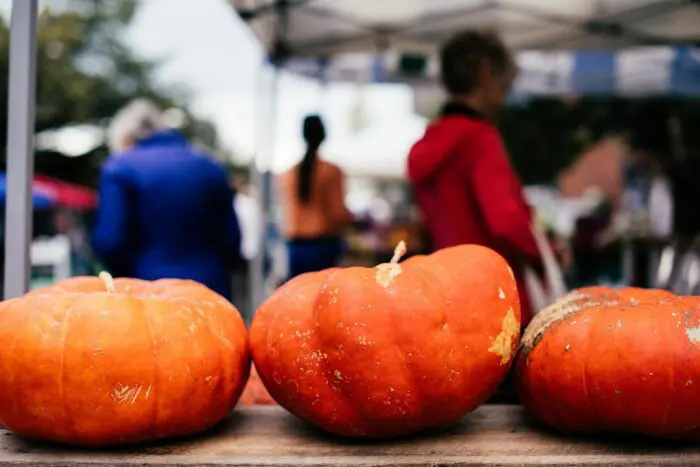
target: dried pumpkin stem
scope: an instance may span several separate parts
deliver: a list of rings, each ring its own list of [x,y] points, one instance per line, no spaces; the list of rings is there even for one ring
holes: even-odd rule
[[[104,271],[103,271],[98,274],[99,279],[103,282],[106,288],[109,293],[114,293],[115,291],[115,287],[113,277],[108,272]]]
[[[395,249],[394,252],[392,259],[390,261],[391,264],[397,264],[406,253],[407,251],[407,247],[405,241],[401,240],[398,244]]]

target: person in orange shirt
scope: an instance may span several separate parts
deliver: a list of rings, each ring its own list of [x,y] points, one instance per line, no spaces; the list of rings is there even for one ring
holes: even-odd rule
[[[301,162],[279,176],[278,183],[283,213],[283,232],[286,238],[288,257],[288,275],[290,279],[304,273],[318,271],[337,266],[341,257],[343,248],[342,234],[351,217],[344,203],[344,175],[340,168],[318,158],[318,151],[326,136],[324,125],[320,117],[316,115],[306,116],[303,125],[303,136],[306,142],[306,151]]]

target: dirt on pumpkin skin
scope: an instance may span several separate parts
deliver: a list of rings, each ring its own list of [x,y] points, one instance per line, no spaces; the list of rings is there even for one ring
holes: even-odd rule
[[[513,308],[509,308],[503,320],[501,333],[494,339],[494,341],[488,350],[493,353],[501,357],[501,365],[504,365],[510,362],[515,349],[514,345],[514,340],[517,340],[520,329],[520,322],[516,319]]]
[[[588,309],[605,304],[605,305],[612,306],[623,304],[616,300],[615,294],[596,296],[589,295],[583,291],[575,291],[566,295],[551,305],[545,308],[535,315],[525,330],[522,336],[519,347],[519,352],[526,356],[537,346],[546,332],[551,326],[564,321],[570,317]]]
[[[520,343],[519,350],[525,357],[536,347],[549,328],[589,309],[602,306],[607,307],[633,307],[641,303],[648,302],[663,304],[671,304],[676,297],[667,292],[650,289],[640,289],[634,288],[612,289],[601,287],[591,287],[573,291],[538,313],[534,317],[524,332]]]

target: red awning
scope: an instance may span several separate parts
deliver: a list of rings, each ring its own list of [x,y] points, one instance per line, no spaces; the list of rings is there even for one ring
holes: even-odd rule
[[[57,179],[41,175],[35,175],[34,180],[34,188],[47,193],[52,197],[57,205],[76,209],[87,210],[93,209],[97,203],[97,194],[91,189],[67,183]]]

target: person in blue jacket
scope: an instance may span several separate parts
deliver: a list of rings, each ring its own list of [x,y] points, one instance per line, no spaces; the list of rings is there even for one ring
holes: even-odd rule
[[[112,120],[108,133],[108,143],[111,153],[102,169],[99,190],[100,201],[92,238],[94,251],[113,275],[150,280],[165,278],[189,279],[202,283],[231,301],[231,266],[240,254],[241,235],[234,207],[234,193],[224,167],[201,151],[192,147],[180,132],[165,127],[160,110],[148,100],[136,100],[118,112]]]

